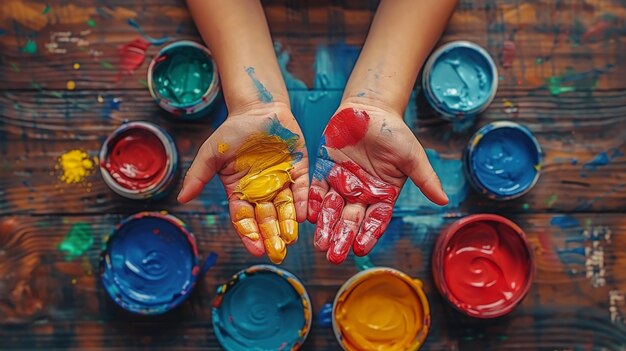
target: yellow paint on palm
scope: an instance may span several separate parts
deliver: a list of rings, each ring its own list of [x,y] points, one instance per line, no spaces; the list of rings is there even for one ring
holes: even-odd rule
[[[428,303],[421,287],[421,282],[413,280],[399,271],[380,270],[366,271],[359,277],[340,294],[335,303],[335,328],[341,333],[342,343],[345,349],[349,351],[366,350],[384,350],[393,351],[416,350],[420,347],[427,334],[430,320],[430,313]]]

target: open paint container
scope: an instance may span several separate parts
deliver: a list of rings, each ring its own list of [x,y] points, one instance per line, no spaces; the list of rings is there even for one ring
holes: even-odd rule
[[[430,310],[428,301],[422,287],[422,283],[395,269],[383,267],[378,267],[365,270],[353,276],[343,284],[336,295],[332,310],[332,322],[334,333],[343,350],[350,351],[391,350],[418,350],[422,345],[428,333],[430,325]]]
[[[218,340],[224,349],[228,351],[268,350],[298,350],[306,339],[310,330],[312,321],[312,308],[310,299],[302,283],[292,274],[282,269],[267,265],[256,265],[241,271],[234,275],[230,281],[217,288],[217,296],[214,301],[212,312],[213,327]]]
[[[165,46],[151,62],[148,68],[147,77],[147,82],[150,93],[160,107],[180,119],[197,119],[203,117],[212,107],[220,92],[219,77],[216,64],[207,48],[193,41],[181,40]]]
[[[477,191],[492,199],[499,200],[507,200],[519,197],[529,192],[539,179],[542,159],[542,150],[537,140],[531,132],[523,126],[513,122],[503,121],[496,121],[488,124],[479,129],[471,138],[464,153],[465,170],[470,183]]]
[[[147,199],[162,196],[170,189],[175,176],[178,163],[178,155],[174,141],[168,133],[157,125],[147,122],[129,122],[122,125],[111,134],[103,143],[100,153],[100,165],[102,176],[106,184],[115,192],[124,197],[132,199]]]
[[[511,221],[501,216],[490,214],[476,214],[458,220],[440,234],[434,249],[432,259],[432,273],[438,290],[451,305],[464,314],[478,318],[493,318],[502,316],[512,311],[523,299],[531,287],[534,274],[534,262],[531,248],[521,228]]]
[[[194,286],[199,272],[198,261],[198,253],[195,238],[187,229],[183,222],[174,216],[157,212],[142,212],[129,217],[121,222],[106,243],[106,247],[101,256],[100,271],[103,286],[108,295],[121,307],[130,312],[146,315],[153,315],[167,312],[185,300]]]
[[[460,120],[466,117],[474,116],[484,111],[494,99],[498,84],[498,73],[494,61],[487,51],[475,43],[467,41],[455,41],[446,44],[434,51],[425,64],[422,77],[423,90],[430,105],[444,118],[450,120]]]

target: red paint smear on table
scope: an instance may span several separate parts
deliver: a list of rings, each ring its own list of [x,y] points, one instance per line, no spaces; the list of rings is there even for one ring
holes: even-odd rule
[[[503,45],[502,50],[500,54],[500,59],[501,63],[504,68],[511,68],[516,55],[516,46],[515,42],[508,40],[503,43]]]
[[[382,202],[385,203],[393,203],[396,199],[399,193],[399,189],[368,173],[355,163],[350,161],[334,165],[327,177],[330,186],[334,189],[349,203],[374,204]]]
[[[148,49],[151,43],[141,38],[138,38],[122,46],[118,49],[119,61],[119,70],[117,76],[117,80],[121,79],[122,76],[131,74],[142,65],[145,59],[147,49]]]
[[[529,276],[530,264],[527,248],[521,237],[511,228],[503,224],[492,222],[476,222],[463,227],[452,236],[444,249],[445,253],[443,265],[444,278],[450,293],[458,302],[458,307],[475,315],[489,317],[517,302],[523,293]]]
[[[324,131],[324,135],[327,146],[334,148],[339,149],[356,144],[359,141],[365,136],[368,128],[370,118],[368,114],[364,111],[357,110],[352,108],[347,108],[342,110],[332,117]]]
[[[115,180],[119,184],[127,189],[138,190],[142,190],[159,183],[165,175],[166,165],[168,161],[165,148],[160,139],[152,133],[146,130],[130,129],[111,141],[109,145],[109,153],[107,158],[102,164]]]

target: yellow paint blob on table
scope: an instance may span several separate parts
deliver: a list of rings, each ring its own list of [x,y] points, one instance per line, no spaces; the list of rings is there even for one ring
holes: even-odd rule
[[[67,90],[71,90],[69,91],[75,90],[76,86],[76,83],[74,81],[70,80],[71,81],[67,81],[66,86]]]
[[[240,194],[241,199],[247,201],[257,203],[271,201],[279,191],[283,189],[284,185],[289,182],[293,182],[289,173],[293,168],[292,156],[287,143],[279,137],[262,133],[251,136],[237,151],[235,163],[235,170],[240,171],[248,169],[248,171],[241,179],[235,190],[235,192]]]
[[[94,170],[95,166],[97,163],[97,159],[91,159],[87,153],[79,149],[75,149],[64,153],[59,157],[58,162],[55,168],[61,172],[60,180],[68,184],[75,183],[79,183],[85,180]]]
[[[350,351],[384,350],[391,351],[418,350],[427,335],[430,322],[430,312],[427,300],[421,288],[421,284],[407,276],[383,270],[379,271],[367,272],[341,293],[335,304],[335,326],[341,333],[343,346]]]
[[[229,149],[229,145],[225,143],[218,143],[218,151],[221,155],[222,154],[226,153]]]
[[[73,65],[73,69],[75,70],[79,70],[80,68],[80,64],[78,63],[74,63]]]

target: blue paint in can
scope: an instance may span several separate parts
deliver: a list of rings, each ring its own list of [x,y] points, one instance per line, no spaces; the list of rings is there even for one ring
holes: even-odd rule
[[[180,304],[188,296],[195,284],[199,272],[197,247],[193,236],[186,228],[183,222],[173,216],[155,212],[142,212],[128,218],[121,223],[108,241],[101,257],[100,268],[102,284],[106,292],[119,306],[128,311],[139,314],[150,315],[165,313]]]
[[[213,325],[218,341],[227,351],[276,350],[293,350],[298,348],[304,341],[310,329],[312,312],[310,300],[301,282],[289,272],[272,266],[261,265],[251,267],[238,273],[227,283],[218,287],[218,295],[215,300],[212,312]]]
[[[480,192],[493,199],[500,200],[506,200],[519,197],[528,192],[536,183],[539,177],[541,164],[541,149],[536,139],[528,129],[516,123],[504,121],[500,121],[485,125],[473,135],[468,144],[465,155],[466,169],[470,183]]]
[[[495,96],[498,83],[498,75],[496,66],[492,58],[486,50],[474,43],[466,41],[456,41],[447,44],[436,50],[430,57],[424,67],[423,78],[423,87],[425,95],[431,106],[445,118],[453,121],[475,116],[487,108]]]

